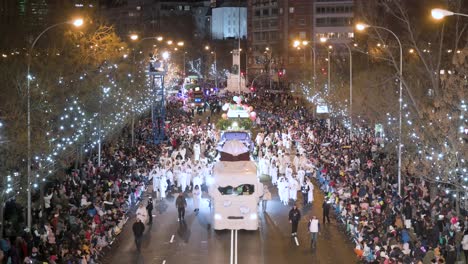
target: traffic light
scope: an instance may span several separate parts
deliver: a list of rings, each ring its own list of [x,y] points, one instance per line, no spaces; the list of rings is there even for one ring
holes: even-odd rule
[[[285,69],[280,69],[278,72],[278,77],[284,77],[285,73],[286,73]]]

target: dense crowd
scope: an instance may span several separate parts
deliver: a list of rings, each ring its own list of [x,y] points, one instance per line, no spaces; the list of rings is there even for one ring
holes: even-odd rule
[[[383,150],[382,139],[371,129],[366,129],[350,137],[349,131],[339,124],[331,121],[314,118],[298,99],[289,95],[270,94],[251,98],[250,103],[256,107],[263,132],[257,136],[257,153],[261,170],[271,176],[273,184],[277,184],[280,198],[286,204],[297,199],[296,191],[309,187],[303,173],[315,180],[325,194],[327,202],[335,208],[336,218],[356,245],[355,252],[361,261],[369,263],[455,263],[461,256],[462,249],[468,264],[468,218],[456,213],[453,200],[443,190],[439,190],[431,196],[429,186],[417,176],[405,178],[403,182],[403,195],[399,195],[395,169],[396,159]],[[297,148],[294,158],[289,157],[293,145]],[[311,196],[304,195],[304,200]]]
[[[286,204],[299,199],[298,192],[302,193],[303,206],[313,202],[314,180],[323,192],[329,204],[333,206],[337,221],[356,244],[355,251],[360,260],[370,263],[454,263],[464,249],[464,255],[468,256],[467,218],[457,214],[453,207],[453,200],[442,191],[431,197],[428,185],[416,177],[404,178],[403,196],[398,195],[397,180],[395,176],[395,159],[382,149],[382,140],[370,129],[362,129],[351,138],[347,129],[331,120],[317,118],[305,107],[305,103],[299,99],[284,93],[269,93],[260,95],[251,94],[245,95],[245,103],[254,107],[257,113],[256,126],[259,131],[255,139],[256,147],[253,153],[259,165],[259,173],[271,175],[272,183],[277,186],[281,201]],[[135,131],[137,144],[134,148],[113,143],[104,147],[101,166],[97,166],[95,155],[77,169],[71,169],[66,176],[46,186],[41,205],[34,213],[34,224],[32,229],[19,234],[9,231],[7,239],[1,240],[0,246],[4,261],[9,260],[13,263],[96,263],[103,249],[111,244],[127,220],[127,212],[141,200],[147,183],[151,180],[158,198],[164,198],[167,191],[192,192],[194,202],[200,203],[201,193],[217,155],[216,146],[219,135],[210,119],[213,113],[219,112],[223,103],[231,101],[231,94],[223,98],[212,98],[199,112],[209,111],[204,120],[193,111],[184,108],[182,102],[175,100],[169,102],[167,108],[167,123],[159,122],[157,126],[164,126],[167,132],[167,143],[156,146],[150,144],[152,137],[151,119],[143,119],[137,124]]]

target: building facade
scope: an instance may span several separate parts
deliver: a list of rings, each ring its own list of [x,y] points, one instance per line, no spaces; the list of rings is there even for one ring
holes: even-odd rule
[[[291,50],[293,40],[298,38],[306,40],[312,39],[313,11],[313,6],[314,2],[310,0],[249,0],[248,7],[248,31],[249,59],[248,72],[251,77],[268,71],[272,74],[277,71],[281,77],[289,64],[293,64],[300,59],[304,57]]]
[[[324,37],[332,42],[348,42],[354,38],[354,30],[353,26],[354,14],[354,0],[315,0],[314,7],[314,23],[313,27],[314,37],[317,41]]]
[[[242,7],[223,6],[219,7],[212,8],[211,29],[211,39],[216,40],[231,39],[229,38],[235,39],[240,37],[242,39],[247,37],[247,7]]]
[[[354,0],[248,0],[247,21],[249,59],[248,60],[248,72],[250,78],[254,78],[260,74],[268,72],[276,78],[282,78],[286,79],[293,78],[298,74],[303,75],[300,71],[304,68],[304,64],[311,64],[313,57],[312,47],[316,50],[321,37],[327,38],[331,41],[347,41],[354,36],[353,30]],[[308,46],[293,47],[294,40],[308,41]]]

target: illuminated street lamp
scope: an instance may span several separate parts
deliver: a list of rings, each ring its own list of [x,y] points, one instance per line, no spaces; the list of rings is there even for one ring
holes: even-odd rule
[[[431,13],[432,17],[437,20],[440,20],[447,16],[451,16],[456,15],[461,16],[468,17],[468,14],[458,13],[453,12],[448,10],[437,8],[433,9],[432,8]]]
[[[166,51],[162,53],[162,57],[164,60],[168,60],[170,56],[169,52]]]
[[[84,24],[84,20],[80,18],[77,18],[79,19],[75,19],[73,22],[73,25],[76,27],[80,27]]]
[[[313,45],[310,46],[313,58],[313,86],[315,92],[316,84],[316,51]],[[309,41],[304,40],[302,41],[298,40],[294,40],[293,42],[293,46],[296,48],[300,49],[300,45],[301,46],[307,47],[309,45]]]
[[[132,34],[131,36],[130,34],[130,38],[133,42],[134,41],[138,40],[139,36],[136,34]]]
[[[28,182],[27,189],[27,225],[31,231],[32,216],[31,211],[31,165],[32,162],[31,152],[31,103],[30,82],[32,78],[30,72],[32,53],[34,49],[35,45],[42,35],[49,30],[58,26],[66,24],[70,24],[76,27],[81,27],[84,23],[83,18],[77,18],[77,19],[69,21],[59,23],[49,26],[38,35],[33,42],[29,50],[27,64],[27,178]]]
[[[360,23],[355,26],[358,31],[362,31],[370,27],[387,31],[395,37],[399,45],[400,53],[399,77],[399,121],[398,156],[398,194],[401,195],[401,155],[402,141],[401,137],[402,133],[402,101],[403,103],[402,96],[402,82],[403,78],[402,74],[403,66],[403,53],[401,41],[395,33],[389,29],[384,27],[367,25],[367,24]]]
[[[181,46],[180,47],[184,46],[184,42],[183,41],[179,41],[177,44],[177,46]]]

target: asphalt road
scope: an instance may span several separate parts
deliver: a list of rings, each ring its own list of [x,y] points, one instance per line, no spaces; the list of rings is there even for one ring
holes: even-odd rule
[[[169,197],[155,205],[153,224],[146,229],[140,254],[136,251],[131,227],[135,218],[130,219],[112,247],[100,261],[104,264],[124,263],[133,264],[207,264],[230,263],[230,251],[231,231],[215,231],[211,229],[210,210],[206,199],[202,201],[199,214],[194,214],[191,197],[187,197],[188,207],[186,214],[185,223],[178,223],[174,197]],[[254,232],[250,231],[238,231],[238,263],[266,263],[270,264],[297,263],[331,264],[346,263],[356,263],[356,258],[353,252],[353,246],[342,232],[338,230],[338,226],[333,218],[331,224],[321,225],[322,231],[319,238],[317,247],[313,252],[310,248],[310,239],[307,230],[307,222],[310,216],[315,215],[321,220],[322,216],[321,205],[323,201],[323,195],[315,188],[314,196],[315,200],[312,206],[308,208],[301,208],[302,219],[299,225],[298,237],[299,247],[290,236],[291,228],[287,218],[290,207],[281,204],[277,195],[276,187],[269,186],[273,196],[273,200],[269,202],[266,213],[259,213],[260,229]]]

